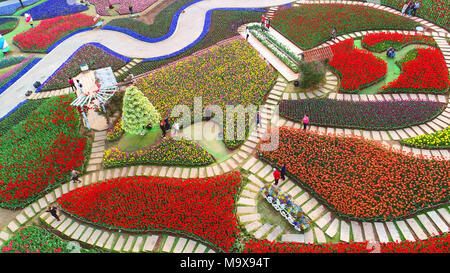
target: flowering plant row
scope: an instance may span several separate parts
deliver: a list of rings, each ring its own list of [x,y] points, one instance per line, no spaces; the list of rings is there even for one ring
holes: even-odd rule
[[[416,15],[432,21],[442,26],[448,30],[450,30],[450,2],[446,0],[421,0],[421,7],[417,11]],[[381,4],[389,6],[394,8],[401,11],[404,4],[406,2],[402,0],[381,0]]]
[[[431,37],[426,36],[422,34],[408,35],[397,33],[383,32],[378,33],[370,33],[363,36],[362,42],[362,46],[367,49],[371,51],[378,52],[382,52],[387,50],[391,46],[398,50],[410,44],[426,44],[434,46],[436,44],[435,40]]]
[[[62,96],[49,99],[43,103],[24,120],[13,127],[1,136],[0,147],[0,206],[12,209],[21,208],[35,201],[48,191],[69,180],[71,170],[82,166],[85,158],[84,152],[87,145],[87,140],[78,134],[79,120],[79,114],[70,104],[74,96]]]
[[[25,67],[34,60],[34,55],[32,55],[24,59],[12,69],[1,75],[0,76],[0,87],[4,85],[5,84]]]
[[[411,61],[403,62],[402,70],[404,70],[396,80],[382,87],[382,91],[385,93],[403,93],[407,92],[412,93],[422,93],[443,94],[447,93],[450,85],[449,74],[445,60],[440,50],[436,48],[417,48],[417,57]]]
[[[275,71],[264,62],[250,45],[241,39],[234,39],[223,44],[214,46],[191,58],[185,59],[160,69],[151,72],[144,77],[136,79],[136,85],[149,99],[157,109],[163,118],[169,117],[173,107],[177,105],[185,105],[190,108],[192,114],[202,116],[202,113],[194,112],[194,97],[201,97],[203,104],[202,112],[208,105],[217,105],[222,108],[225,119],[226,106],[242,104],[244,106],[261,104],[264,97],[275,81],[276,75]],[[224,135],[224,142],[235,139]]]
[[[13,39],[14,44],[18,46],[22,51],[29,52],[40,52],[45,53],[50,46],[59,40],[78,30],[86,28],[95,24],[94,18],[82,13],[78,13],[76,14],[57,17],[50,19],[43,20],[39,25],[24,32],[17,34]]]
[[[152,164],[186,166],[199,166],[208,165],[214,162],[214,158],[200,145],[192,141],[184,139],[176,140],[170,137],[165,137],[160,144],[132,152],[124,152],[114,147],[105,151],[103,158],[103,163],[106,168],[111,168],[143,164]]]
[[[442,149],[450,149],[450,127],[436,132],[432,134],[423,135],[412,138],[405,139],[401,140],[402,144],[415,147],[433,149],[433,148]]]
[[[74,249],[69,245],[69,241],[63,240],[49,232],[44,229],[37,226],[28,226],[24,228],[20,228],[16,234],[12,238],[5,242],[2,246],[1,252],[4,253],[71,253]],[[82,248],[78,249],[82,253],[97,252],[95,251],[89,250]]]
[[[8,57],[0,59],[0,69],[17,64],[23,61],[23,60],[27,58],[23,56],[16,56],[12,57]]]
[[[114,56],[94,45],[88,44],[79,49],[56,73],[50,79],[46,81],[41,91],[46,91],[56,89],[60,89],[65,88],[70,86],[68,82],[68,77],[74,77],[81,73],[81,69],[80,68],[81,64],[88,64],[89,69],[93,70],[106,67],[111,67],[114,72],[119,69],[127,63],[125,61]]]
[[[423,240],[418,240],[414,242],[408,241],[384,243],[380,243],[380,248],[376,249],[367,242],[355,243],[357,242],[351,242],[347,243],[343,242],[338,243],[318,244],[292,243],[271,242],[266,239],[262,240],[256,240],[252,239],[247,242],[243,252],[246,253],[368,253],[380,250],[380,253],[448,253],[450,250],[450,234],[447,234]]]
[[[331,48],[333,52],[333,57],[329,63],[329,64],[337,73],[341,79],[341,91],[347,93],[356,93],[360,90],[369,86],[381,80],[386,76],[387,70],[387,63],[380,58],[374,56],[372,53],[365,50],[355,48],[353,37],[337,44],[332,45]]]
[[[42,104],[45,100],[39,99],[37,100],[31,100],[27,101],[18,108],[16,110],[0,120],[0,136],[8,132],[17,124],[25,119]]]
[[[138,13],[143,11],[149,7],[157,1],[155,0],[87,0],[90,4],[94,5],[98,14],[102,16],[111,16],[107,10],[109,7],[109,5],[113,5],[120,4],[115,10],[121,15],[126,14],[130,14],[129,7],[130,5],[132,8],[134,13]]]
[[[285,100],[281,101],[279,111],[280,115],[289,119],[301,122],[305,114],[309,116],[311,124],[316,125],[330,127],[351,128],[369,130],[388,130],[404,128],[424,123],[436,117],[445,109],[446,105],[440,102],[408,100],[388,101],[357,101],[359,102],[322,98],[317,99],[297,100]]]
[[[328,40],[334,26],[337,30],[337,35],[342,35],[359,31],[368,30],[385,30],[390,29],[413,30],[418,24],[413,21],[401,16],[398,16],[388,12],[360,5],[332,4],[319,5],[321,4],[307,5],[279,10],[275,13],[272,23],[273,27],[301,48],[304,49],[310,49],[319,45]]]
[[[306,132],[288,127],[281,127],[279,131],[279,147],[273,151],[262,151],[258,149],[258,154],[262,159],[279,168],[285,163],[288,176],[300,184],[342,218],[365,221],[389,221],[395,219],[401,219],[419,211],[447,202],[449,198],[449,176],[450,161],[436,161],[407,155],[387,149],[377,142],[354,137],[342,137],[334,135],[322,135],[312,132]]]
[[[107,140],[110,141],[115,141],[119,139],[124,134],[124,130],[122,127],[122,121],[120,116],[114,123],[112,127],[108,129],[107,134]]]
[[[236,217],[234,213],[236,196],[241,184],[241,176],[239,172],[232,172],[225,175],[207,178],[187,179],[151,177],[135,177],[114,179],[80,188],[63,195],[57,200],[63,211],[94,224],[110,228],[141,232],[152,231],[168,231],[187,234],[197,237],[214,245],[225,251],[232,251],[239,231]]]
[[[81,12],[88,9],[86,6],[79,4],[74,1],[70,1],[66,0],[63,1],[59,0],[48,0],[22,13],[21,15],[22,17],[25,13],[29,13],[34,20],[40,20],[62,16]]]

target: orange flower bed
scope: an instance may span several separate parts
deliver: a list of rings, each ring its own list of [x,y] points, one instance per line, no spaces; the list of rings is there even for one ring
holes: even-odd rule
[[[279,133],[279,146],[276,150],[269,152],[257,150],[263,160],[279,167],[285,162],[288,175],[321,200],[340,216],[349,219],[381,221],[397,219],[441,203],[448,202],[449,198],[450,180],[449,175],[450,161],[435,161],[422,158],[418,158],[389,150],[374,141],[367,141],[361,138],[353,138],[324,135],[291,128],[281,127]]]

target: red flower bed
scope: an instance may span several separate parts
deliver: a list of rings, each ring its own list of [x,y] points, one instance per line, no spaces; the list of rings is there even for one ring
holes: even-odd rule
[[[71,14],[73,15],[61,16],[44,20],[37,26],[26,31],[18,34],[13,38],[14,43],[22,50],[26,52],[45,52],[53,44],[62,38],[70,34],[71,33],[81,29],[86,28],[95,24],[94,18],[83,13]]]
[[[449,73],[443,56],[440,50],[436,48],[416,48],[418,54],[416,58],[403,64],[403,72],[395,81],[391,82],[387,85],[382,87],[383,91],[387,93],[390,92],[422,92],[439,94],[443,94],[447,93],[450,84],[449,77]]]
[[[271,152],[257,151],[263,160],[281,168],[282,164],[286,163],[287,173],[295,180],[321,200],[340,216],[350,219],[382,221],[400,218],[441,203],[448,202],[449,198],[450,180],[449,173],[450,161],[433,161],[406,155],[388,150],[375,141],[370,142],[360,138],[355,138],[321,135],[285,127],[281,127],[279,133],[279,147]]]
[[[239,172],[233,172],[225,175],[203,179],[189,179],[185,180],[174,178],[144,177],[135,177],[115,179],[81,188],[63,195],[58,201],[64,211],[89,222],[103,226],[134,231],[163,230],[185,233],[198,237],[217,246],[225,251],[232,250],[238,233],[236,216],[234,215],[235,197],[241,184],[241,177]]]
[[[372,51],[379,52],[386,51],[391,45],[398,50],[406,45],[414,43],[435,45],[436,44],[433,38],[421,34],[411,35],[406,35],[398,33],[381,32],[379,33],[371,33],[364,35],[362,41],[362,45],[366,48]]]
[[[28,117],[1,136],[0,143],[0,206],[12,209],[23,207],[40,198],[42,194],[60,184],[69,180],[71,170],[82,166],[85,157],[84,152],[86,140],[78,135],[79,116],[75,108],[70,106],[73,96],[68,97],[55,97],[45,102]]]
[[[450,234],[446,234],[445,236],[430,238],[426,240],[419,240],[415,242],[405,241],[404,242],[380,243],[379,248],[371,246],[366,242],[362,243],[357,243],[353,242],[347,243],[341,243],[331,244],[333,243],[318,245],[314,244],[294,243],[287,243],[271,242],[265,239],[260,241],[254,240],[253,239],[246,243],[243,253],[367,253],[371,252],[388,253],[450,253]]]
[[[387,64],[383,60],[376,57],[370,52],[360,49],[355,48],[353,39],[352,38],[331,46],[334,55],[332,59],[329,63],[340,75],[341,79],[341,89],[346,92],[353,93],[370,85],[375,83],[387,74]]]

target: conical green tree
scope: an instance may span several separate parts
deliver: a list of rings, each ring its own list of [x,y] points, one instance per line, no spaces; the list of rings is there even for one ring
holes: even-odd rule
[[[133,134],[139,134],[143,133],[144,129],[143,128],[150,123],[152,124],[153,128],[157,128],[157,126],[161,120],[161,116],[152,104],[137,87],[131,86],[126,89],[125,94],[123,100],[122,126],[124,130],[128,133]]]

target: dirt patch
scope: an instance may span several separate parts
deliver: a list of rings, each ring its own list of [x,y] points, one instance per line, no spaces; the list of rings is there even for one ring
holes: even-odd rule
[[[153,24],[155,18],[161,11],[174,2],[176,2],[176,0],[161,0],[163,1],[159,1],[152,5],[149,10],[144,14],[143,12],[138,18],[137,16],[137,20],[149,25]]]

